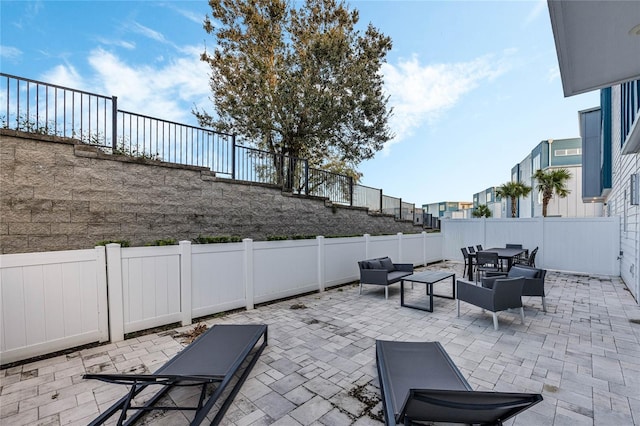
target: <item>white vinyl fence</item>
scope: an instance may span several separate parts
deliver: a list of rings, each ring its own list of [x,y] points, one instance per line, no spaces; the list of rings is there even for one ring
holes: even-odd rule
[[[620,217],[580,218],[540,218],[494,219],[457,219],[443,220],[441,226],[443,238],[443,259],[462,260],[461,248],[481,244],[484,248],[503,247],[508,243],[518,243],[530,251],[539,246],[535,262],[537,267],[553,270],[598,275],[620,276]]]
[[[357,260],[389,255],[395,261],[419,265],[442,260],[442,235],[422,233],[413,235],[369,236],[343,238],[257,242],[247,239],[240,243],[193,245],[186,240],[175,246],[122,248],[117,244],[86,250],[8,255],[0,255],[0,282],[1,332],[0,363],[4,364],[96,341],[121,341],[125,334],[171,323],[191,324],[192,319],[238,308],[252,309],[257,304],[314,291],[359,280]]]
[[[547,269],[590,274],[620,276],[619,218],[532,218],[528,219],[459,219],[443,220],[441,233],[356,237],[346,238],[255,242],[249,239],[236,243],[192,245],[187,240],[175,246],[123,248],[116,244],[86,250],[4,255],[0,256],[0,363],[4,364],[96,341],[121,341],[126,333],[178,322],[187,325],[195,318],[239,308],[253,309],[254,305],[359,280],[358,260],[388,256],[394,261],[422,265],[446,259],[462,261],[460,247],[481,244],[486,248],[503,246],[508,243],[519,243],[530,250],[539,247],[536,265]]]
[[[93,342],[108,340],[105,247],[96,247],[96,249],[7,255],[0,255],[0,362],[4,364]]]

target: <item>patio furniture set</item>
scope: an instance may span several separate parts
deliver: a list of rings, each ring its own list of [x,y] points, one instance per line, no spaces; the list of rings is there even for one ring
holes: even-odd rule
[[[267,344],[267,324],[248,324],[244,325],[215,325],[176,355],[153,374],[85,374],[83,378],[130,386],[128,393],[95,419],[90,425],[101,425],[119,412],[118,425],[133,425],[147,412],[154,410],[189,410],[195,412],[191,425],[200,425],[219,400],[224,396],[210,424],[218,425]],[[407,342],[376,340],[376,361],[386,425],[409,424],[420,421],[431,421],[476,424],[500,424],[541,401],[541,394],[474,391],[439,342]],[[480,285],[455,279],[455,274],[443,271],[426,271],[413,274],[413,264],[394,264],[389,257],[358,261],[361,275],[360,292],[363,284],[385,285],[385,298],[388,298],[388,285],[401,282],[401,305],[433,312],[433,296],[457,299],[459,316],[460,300],[465,301],[493,312],[494,326],[497,330],[497,311],[518,307],[524,322],[521,295],[542,296],[545,312],[544,291],[545,271],[531,267],[516,265],[505,272],[488,270]],[[160,406],[156,405],[169,390],[183,386],[200,386],[200,395],[196,406]],[[404,281],[426,284],[429,307],[405,303],[404,294]],[[162,387],[142,406],[133,406],[134,397],[153,384]],[[433,284],[452,277],[452,296],[434,294]],[[135,412],[128,417],[129,410]]]

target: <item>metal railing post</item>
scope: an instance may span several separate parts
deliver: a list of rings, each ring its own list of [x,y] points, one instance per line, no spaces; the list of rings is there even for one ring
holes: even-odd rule
[[[353,206],[354,191],[354,181],[353,177],[349,176],[349,205],[352,206]]]
[[[308,160],[304,160],[304,167],[305,191],[305,195],[309,195],[309,171]]]
[[[117,151],[117,115],[118,111],[117,104],[117,96],[112,96],[112,147],[113,151]]]
[[[231,179],[235,180],[236,172],[236,165],[235,167],[236,159],[236,135],[235,132],[232,136],[232,145],[231,156],[232,154],[231,163],[232,161],[231,168]]]

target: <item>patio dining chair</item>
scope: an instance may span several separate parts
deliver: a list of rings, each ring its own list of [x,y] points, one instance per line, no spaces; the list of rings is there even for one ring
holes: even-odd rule
[[[476,253],[476,277],[475,281],[478,282],[481,274],[482,275],[487,272],[497,272],[501,270],[500,268],[499,259],[498,253],[494,252],[486,251],[480,251]]]
[[[473,246],[468,246],[468,249],[469,253],[474,254],[476,253],[475,247]]]
[[[535,249],[531,251],[531,252],[527,257],[526,255],[517,259],[516,258],[516,263],[518,263],[533,267],[535,267],[535,259],[538,251],[538,247],[535,248]]]
[[[463,256],[464,262],[464,271],[467,271],[472,260],[469,255],[468,249],[464,247],[462,247],[461,250]]]

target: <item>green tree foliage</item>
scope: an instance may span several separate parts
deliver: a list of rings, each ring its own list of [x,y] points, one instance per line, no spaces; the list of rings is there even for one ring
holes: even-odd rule
[[[275,154],[308,159],[311,167],[329,166],[333,169],[349,169],[354,177],[358,177],[354,167],[363,160],[371,158],[392,136],[387,123],[392,111],[387,107],[388,98],[383,91],[383,80],[380,70],[392,45],[391,40],[370,24],[364,33],[355,29],[359,19],[358,10],[351,10],[340,0],[307,0],[298,8],[293,7],[298,3],[281,0],[210,0],[211,16],[205,19],[204,30],[215,38],[215,49],[203,53],[200,58],[211,66],[210,85],[216,114],[193,110],[201,125],[240,135],[255,146]],[[274,164],[277,169],[282,167],[274,154]]]
[[[563,168],[559,169],[552,169],[545,171],[539,169],[535,172],[534,177],[537,181],[536,189],[542,193],[543,215],[545,218],[547,215],[547,207],[554,194],[561,198],[565,198],[570,192],[566,185],[567,180],[571,178],[571,173],[566,169]]]
[[[492,216],[491,210],[484,204],[481,205],[477,205],[479,206],[475,209],[474,209],[472,213],[473,217],[479,218],[486,217],[488,218]]]
[[[496,195],[505,198],[511,198],[511,217],[515,218],[517,214],[517,204],[518,198],[527,196],[532,192],[532,188],[521,182],[516,182],[510,181],[498,187],[496,191]]]

